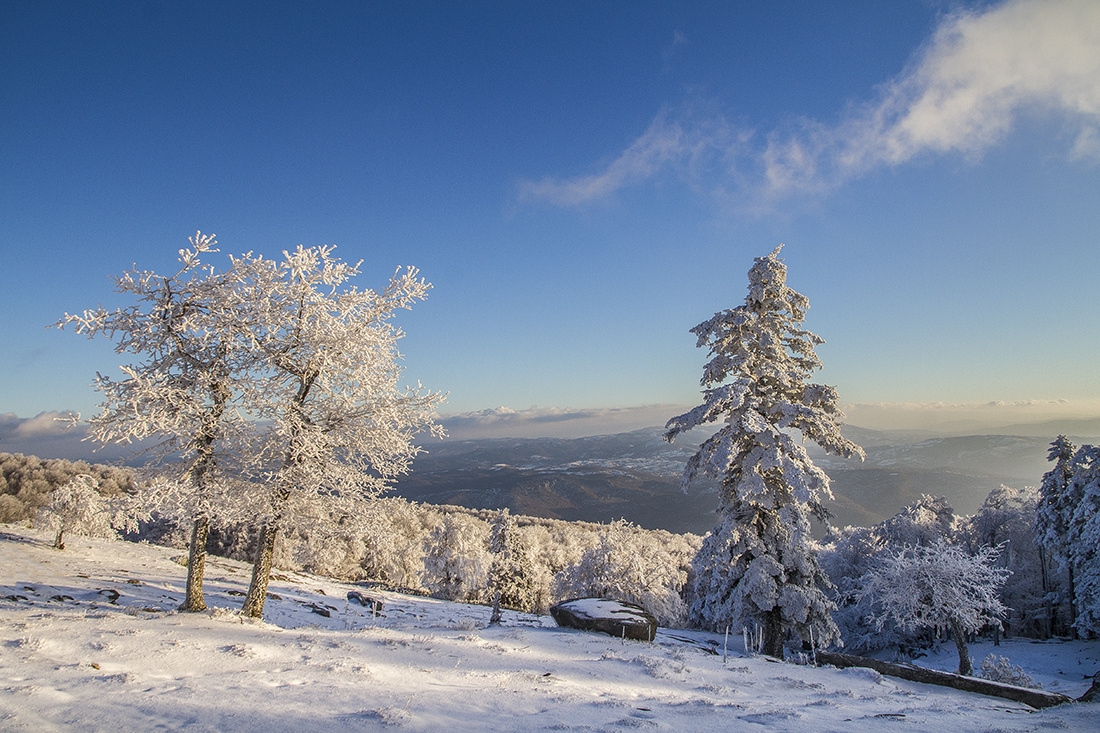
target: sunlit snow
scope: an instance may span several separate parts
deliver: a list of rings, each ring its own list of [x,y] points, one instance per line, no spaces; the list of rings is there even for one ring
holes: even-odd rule
[[[173,610],[183,598],[185,570],[175,561],[181,550],[117,541],[71,538],[65,551],[52,550],[50,533],[7,525],[0,535],[0,730],[99,730],[286,731],[403,729],[413,731],[620,730],[627,727],[660,730],[879,731],[891,724],[909,730],[1097,730],[1098,706],[1077,704],[1033,712],[1021,704],[881,676],[871,670],[816,668],[744,655],[740,635],[723,636],[662,628],[654,643],[623,641],[599,634],[557,628],[549,617],[505,612],[503,626],[486,629],[490,609],[365,588],[298,573],[275,572],[263,622],[245,621],[235,615],[249,578],[246,564],[214,557],[208,558],[206,590],[211,613],[181,615]],[[1045,689],[1080,696],[1100,664],[1100,642],[1042,643],[1010,640],[995,649],[988,641],[971,646],[976,663],[993,652],[1023,666]],[[385,601],[381,615],[346,600],[350,589]],[[950,643],[923,661],[947,670],[957,663]]]

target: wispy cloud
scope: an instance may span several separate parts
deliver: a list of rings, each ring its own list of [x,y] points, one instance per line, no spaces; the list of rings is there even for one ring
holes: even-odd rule
[[[881,167],[902,165],[924,155],[957,153],[974,158],[1005,139],[1023,114],[1030,112],[1056,116],[1074,138],[1066,152],[1069,158],[1100,161],[1100,4],[1094,0],[1013,0],[982,11],[959,12],[946,16],[928,41],[899,76],[882,86],[874,99],[849,106],[836,124],[804,119],[796,132],[756,135],[750,130],[736,130],[719,115],[701,116],[697,109],[660,112],[647,131],[618,156],[590,174],[564,179],[548,179],[522,184],[522,195],[564,205],[584,204],[602,199],[620,189],[650,180],[665,171],[700,174],[699,161],[720,162],[701,171],[719,176],[709,183],[713,191],[736,190],[743,196],[775,198],[793,193],[825,191]]]
[[[620,189],[652,179],[664,171],[671,170],[685,176],[694,176],[717,161],[737,155],[751,136],[751,132],[734,130],[723,117],[701,115],[694,109],[681,109],[676,112],[666,108],[658,114],[644,134],[619,155],[590,174],[565,179],[553,178],[520,182],[520,197],[526,199],[542,199],[558,205],[580,205],[603,199]]]

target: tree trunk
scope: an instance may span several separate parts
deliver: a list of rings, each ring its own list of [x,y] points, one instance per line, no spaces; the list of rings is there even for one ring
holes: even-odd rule
[[[1040,544],[1039,549],[1041,576],[1042,588],[1046,612],[1046,620],[1043,640],[1048,639],[1054,635],[1054,615],[1053,604],[1050,599],[1049,576],[1048,565],[1044,548]]]
[[[973,670],[971,660],[969,655],[965,633],[961,627],[957,622],[952,622],[950,626],[950,631],[958,651],[959,659],[959,663],[958,674],[968,676],[972,674]]]
[[[871,668],[880,673],[915,682],[945,686],[964,691],[1008,699],[1025,704],[1037,709],[1049,707],[1073,701],[1070,697],[1057,693],[1015,686],[923,668],[908,664],[897,664],[853,655],[819,650],[817,654],[818,665],[831,665],[841,668],[857,666]]]
[[[55,549],[64,550],[65,546],[63,540],[63,536],[65,531],[64,528],[60,528],[56,534],[55,539],[53,546]]]
[[[784,660],[784,639],[782,628],[781,612],[779,608],[773,608],[762,615],[763,636],[763,654],[780,660]]]
[[[204,599],[203,583],[207,542],[209,531],[209,518],[204,512],[195,516],[188,558],[188,569],[185,600],[178,610],[185,612],[201,612],[207,609]]]
[[[1077,621],[1077,609],[1074,574],[1072,564],[1068,568],[1068,592],[1070,615],[1070,635],[1073,640],[1078,638],[1076,623]]]
[[[494,594],[494,601],[491,615],[489,623],[489,626],[499,625],[502,619],[502,615],[500,603],[501,601],[501,591],[497,589]]]
[[[263,525],[257,549],[249,590],[241,612],[244,616],[261,619],[266,598],[269,581],[275,543],[278,527],[274,519]]]

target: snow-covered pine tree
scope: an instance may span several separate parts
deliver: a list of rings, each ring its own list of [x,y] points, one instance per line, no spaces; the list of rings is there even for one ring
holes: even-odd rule
[[[698,624],[718,630],[753,623],[763,631],[764,653],[781,658],[786,634],[794,630],[804,641],[823,646],[838,640],[837,628],[830,616],[831,603],[824,592],[829,584],[810,547],[810,516],[827,519],[823,500],[831,497],[827,475],[813,464],[797,435],[815,442],[832,455],[864,457],[861,448],[841,435],[837,393],[833,387],[806,383],[810,374],[821,366],[814,348],[824,340],[801,328],[809,300],[786,285],[786,267],[778,257],[782,244],[768,256],[757,258],[749,273],[749,289],[744,305],[720,312],[691,330],[712,357],[703,370],[704,404],[668,422],[665,438],[671,442],[680,433],[720,419],[725,424],[689,459],[682,478],[683,489],[700,473],[721,480],[720,505],[721,522],[706,539],[695,560],[695,598],[689,611]]]
[[[1069,560],[1074,572],[1076,613],[1075,631],[1085,637],[1100,635],[1100,446],[1082,445],[1074,456],[1074,474],[1071,480],[1071,495],[1078,499],[1070,517],[1067,534],[1069,542]]]
[[[264,363],[244,384],[244,402],[256,417],[270,422],[263,443],[272,468],[269,478],[271,489],[250,587],[241,613],[255,618],[262,615],[277,535],[293,517],[293,499],[304,502],[323,492],[368,499],[384,491],[395,477],[407,472],[412,458],[420,451],[412,439],[422,431],[441,436],[443,430],[431,420],[434,409],[443,399],[443,395],[400,386],[401,365],[396,343],[404,334],[390,322],[396,311],[425,298],[430,285],[418,277],[416,268],[398,269],[383,291],[361,290],[347,284],[359,269],[334,257],[332,247],[299,248],[278,262],[247,255],[233,261],[241,275],[239,289],[251,308],[239,325]]]
[[[1071,554],[1070,527],[1074,511],[1081,498],[1073,478],[1077,470],[1077,450],[1065,435],[1059,435],[1051,444],[1048,458],[1054,465],[1043,477],[1039,490],[1038,506],[1035,518],[1036,541],[1044,551],[1044,570],[1046,561],[1052,561],[1066,573],[1068,581],[1065,600],[1069,607],[1068,628],[1075,628],[1077,615],[1075,592],[1076,582]],[[1060,604],[1063,599],[1050,592],[1051,601]],[[1048,590],[1054,584],[1047,582]]]
[[[976,632],[987,624],[997,624],[1006,610],[999,597],[999,591],[1009,573],[1005,568],[993,567],[1000,548],[983,547],[973,554],[956,545],[951,545],[941,539],[927,545],[911,546],[886,554],[878,566],[864,577],[860,596],[876,598],[882,609],[871,619],[881,628],[887,619],[893,619],[901,629],[949,628],[959,655],[959,674],[971,675],[972,666],[966,643],[966,634]]]
[[[128,444],[153,437],[158,443],[148,451],[158,458],[182,458],[182,480],[162,482],[160,487],[182,488],[184,512],[193,522],[185,600],[180,610],[199,611],[206,609],[202,588],[206,542],[211,514],[225,499],[225,482],[221,480],[227,463],[249,454],[240,448],[248,425],[231,403],[238,379],[249,369],[253,356],[239,336],[239,305],[232,272],[218,273],[202,262],[202,255],[217,252],[215,236],[198,233],[190,239],[191,247],[179,250],[180,270],[170,277],[148,271],[130,270],[115,280],[115,291],[136,299],[136,304],[111,311],[102,307],[62,318],[57,327],[74,326],[76,332],[91,337],[104,335],[116,342],[115,353],[136,356],[139,362],[121,367],[126,379],[116,380],[97,374],[96,387],[105,395],[100,414],[89,420],[90,436],[98,442]]]
[[[531,611],[535,603],[537,589],[534,580],[535,572],[529,550],[519,532],[515,521],[506,507],[499,511],[490,531],[489,550],[493,557],[489,575],[489,591],[494,602],[489,624],[494,625],[500,623],[502,607],[523,611]]]

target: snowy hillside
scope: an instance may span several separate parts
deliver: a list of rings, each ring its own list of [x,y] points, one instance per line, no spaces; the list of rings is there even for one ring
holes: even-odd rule
[[[65,551],[53,550],[45,533],[7,525],[0,539],[0,730],[100,730],[291,731],[384,729],[469,731],[650,729],[657,730],[881,731],[884,725],[906,725],[911,730],[1097,730],[1098,706],[1077,704],[1033,712],[1020,704],[892,679],[864,669],[820,669],[741,655],[741,638],[731,638],[729,659],[723,661],[720,637],[699,632],[660,631],[652,644],[557,628],[550,618],[505,612],[503,627],[485,628],[490,609],[355,587],[308,575],[275,573],[263,622],[244,622],[234,614],[248,583],[247,566],[211,556],[207,568],[207,597],[215,611],[191,616],[173,612],[183,596],[184,569],[174,561],[181,551],[157,546],[73,538]],[[1100,664],[1100,643],[1009,643],[994,649],[988,642],[971,647],[976,661],[995,651],[1022,666],[1048,690],[1079,696]],[[348,590],[358,590],[386,602],[381,616],[346,601]],[[949,669],[954,648],[946,648],[930,661]]]

